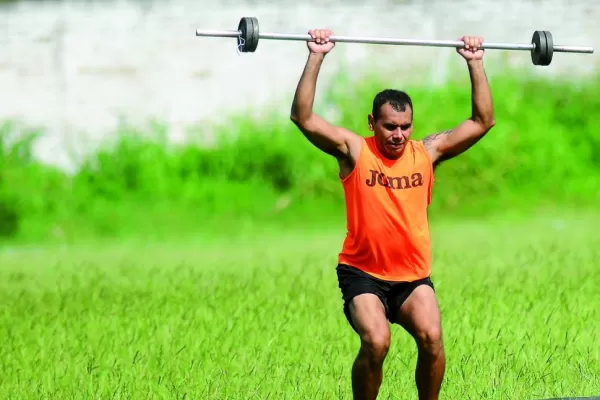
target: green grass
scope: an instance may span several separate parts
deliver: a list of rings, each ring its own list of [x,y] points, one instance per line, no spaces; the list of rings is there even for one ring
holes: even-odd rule
[[[343,224],[326,231],[308,233],[279,230],[253,237],[201,240],[88,242],[69,247],[51,244],[5,248],[0,255],[0,397],[10,399],[86,399],[97,398],[140,399],[350,399],[350,369],[359,342],[344,318],[334,268],[343,233]],[[600,391],[600,351],[598,346],[600,311],[598,260],[600,256],[599,214],[557,214],[520,220],[500,221],[441,222],[433,224],[434,256],[434,280],[441,305],[448,363],[442,399],[524,399],[597,395]],[[416,353],[412,339],[395,325],[380,398],[416,398],[413,380]]]

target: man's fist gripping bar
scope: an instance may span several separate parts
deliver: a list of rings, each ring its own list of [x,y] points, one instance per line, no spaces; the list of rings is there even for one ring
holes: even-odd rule
[[[554,45],[551,33],[547,31],[535,31],[530,43],[517,44],[513,43],[491,43],[485,42],[481,45],[481,49],[520,50],[530,51],[533,65],[549,66],[555,52],[576,53],[587,53],[591,55],[594,51],[593,47]],[[240,52],[254,52],[258,45],[259,39],[308,41],[312,41],[312,37],[307,34],[273,33],[260,33],[259,28],[258,18],[250,17],[242,17],[236,31],[196,30],[196,36],[213,37],[226,37],[237,38],[238,47]],[[377,44],[422,46],[464,48],[464,42],[453,40],[420,40],[391,38],[344,36],[333,35],[328,39],[333,42]]]

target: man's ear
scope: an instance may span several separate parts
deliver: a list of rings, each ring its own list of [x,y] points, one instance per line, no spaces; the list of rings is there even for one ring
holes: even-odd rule
[[[374,131],[374,128],[375,122],[374,118],[372,114],[369,114],[368,117],[368,123],[369,129],[370,131]]]

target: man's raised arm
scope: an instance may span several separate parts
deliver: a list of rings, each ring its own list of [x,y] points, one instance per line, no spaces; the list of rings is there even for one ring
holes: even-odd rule
[[[317,78],[326,54],[333,49],[335,44],[328,39],[331,34],[330,30],[312,30],[308,32],[316,41],[308,42],[309,54],[308,59],[296,90],[294,100],[292,105],[290,118],[312,144],[321,150],[335,157],[345,157],[350,155],[350,142],[355,141],[354,136],[358,136],[343,128],[331,124],[313,112],[313,107]]]
[[[456,49],[466,60],[471,80],[472,100],[472,116],[463,122],[455,128],[424,137],[423,141],[432,158],[434,165],[457,156],[464,152],[480,140],[495,124],[492,98],[483,63],[484,50],[479,48],[483,40],[477,37],[466,36],[460,39],[466,43],[465,49]]]

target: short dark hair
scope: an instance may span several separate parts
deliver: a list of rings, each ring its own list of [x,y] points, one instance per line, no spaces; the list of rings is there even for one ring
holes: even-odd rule
[[[406,106],[410,106],[411,112],[413,109],[412,100],[410,96],[405,92],[400,90],[392,89],[385,89],[380,92],[374,97],[373,104],[372,113],[375,120],[377,120],[380,116],[380,111],[381,107],[387,103],[389,103],[395,111],[406,111]]]

